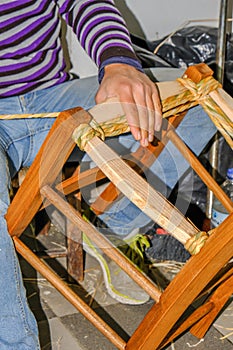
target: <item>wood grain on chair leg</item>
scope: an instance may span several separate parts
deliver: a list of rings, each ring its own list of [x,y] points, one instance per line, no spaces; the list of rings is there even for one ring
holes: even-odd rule
[[[82,232],[78,226],[73,224],[68,218],[66,221],[67,255],[67,269],[68,275],[72,277],[76,281],[82,282],[84,278],[84,256],[83,247]],[[81,196],[80,191],[78,194],[68,197],[69,203],[74,206],[77,210],[81,212]]]
[[[30,263],[32,267],[48,280],[71,304],[75,307],[107,338],[115,345],[117,349],[121,350],[125,349],[126,342],[106,323],[102,320],[100,316],[93,311],[64,281],[42,261],[16,236],[13,236],[13,240],[17,251],[20,254]]]
[[[233,226],[233,214],[231,214],[220,226],[216,228],[215,233],[209,239],[199,253],[188,261],[178,274],[169,285],[163,293],[158,304],[156,304],[152,307],[128,342],[126,348],[128,350],[145,350],[158,349],[162,341],[170,331],[176,322],[187,308],[223,267],[232,258],[233,244],[232,234]]]
[[[72,139],[73,130],[82,122],[88,123],[91,118],[89,114],[80,108],[66,111],[60,113],[34,161],[29,169],[23,182],[16,194],[7,212],[6,217],[8,224],[8,229],[11,235],[19,235],[24,231],[31,221],[41,205],[42,201],[40,194],[40,187],[45,183],[52,184],[57,177],[63,166],[64,162],[68,157],[75,145]],[[62,154],[62,159],[58,156]]]
[[[199,338],[203,338],[206,333],[211,325],[212,324],[231,296],[233,292],[233,276],[231,276],[219,286],[209,299],[209,303],[210,301],[214,305],[213,309],[191,328],[190,332],[194,335]]]
[[[180,123],[184,117],[185,112],[179,115],[173,116],[169,118],[169,122],[164,121],[164,126],[161,131],[161,135],[158,138],[156,145],[151,144],[147,147],[140,146],[136,151],[126,156],[128,162],[132,168],[136,168],[137,163],[139,163],[139,167],[136,170],[138,174],[141,174],[149,168],[153,163],[162,151],[166,145],[168,141],[165,137],[166,133],[171,129],[176,128]],[[105,189],[97,198],[92,204],[91,207],[97,216],[98,215],[104,212],[119,195],[121,193],[111,181]]]

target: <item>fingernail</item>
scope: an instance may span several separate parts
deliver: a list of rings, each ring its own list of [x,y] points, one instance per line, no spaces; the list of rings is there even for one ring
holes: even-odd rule
[[[148,136],[149,140],[149,142],[152,142],[154,138],[154,135],[153,134],[149,134],[149,138]]]
[[[149,145],[148,140],[149,139],[144,139],[141,141],[143,146],[146,147]]]
[[[139,130],[136,135],[136,140],[140,140],[141,138],[141,132]]]
[[[158,131],[156,132],[160,131],[162,124],[159,124],[155,126],[155,131]]]

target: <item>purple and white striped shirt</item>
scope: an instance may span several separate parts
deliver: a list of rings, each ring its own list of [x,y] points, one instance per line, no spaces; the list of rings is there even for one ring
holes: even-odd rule
[[[140,67],[131,44],[130,37],[124,21],[112,0],[97,1],[93,0],[0,0],[0,97],[6,97],[23,94],[30,91],[49,87],[63,82],[72,79],[72,75],[67,72],[63,54],[60,36],[61,28],[61,17],[71,26],[82,46],[93,60],[100,68],[113,59],[116,62],[126,62]]]

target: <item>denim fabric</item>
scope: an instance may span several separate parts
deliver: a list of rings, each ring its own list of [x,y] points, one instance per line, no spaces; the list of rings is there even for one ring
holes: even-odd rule
[[[7,210],[9,203],[9,197],[8,190],[10,183],[10,174],[13,175],[23,166],[29,166],[32,162],[54,121],[54,119],[47,118],[39,119],[0,120],[0,172],[1,176],[0,187],[0,302],[1,307],[0,316],[0,350],[33,350],[40,349],[38,338],[38,333],[36,321],[28,305],[19,265],[12,241],[7,230],[7,226],[4,216]],[[29,93],[23,96],[0,99],[0,114],[42,113],[47,112],[59,111],[82,105],[86,110],[94,105],[94,98],[98,85],[97,78],[89,78],[87,79],[77,80],[44,90]]]

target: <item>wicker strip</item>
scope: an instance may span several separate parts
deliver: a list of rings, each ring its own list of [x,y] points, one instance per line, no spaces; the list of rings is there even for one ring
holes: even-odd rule
[[[214,231],[214,229],[211,230],[207,232],[201,231],[199,232],[188,240],[184,245],[186,249],[191,255],[195,255],[199,253],[202,247],[203,247],[207,240]]]
[[[166,118],[172,115],[176,115],[200,103],[218,129],[224,136],[231,147],[233,146],[232,140],[231,139],[233,135],[233,124],[227,117],[213,100],[209,96],[210,92],[220,87],[222,85],[211,77],[207,77],[197,84],[190,79],[186,78],[178,80],[187,90],[179,95],[172,96],[162,101],[163,117]],[[125,116],[120,116],[122,117],[103,123],[100,126],[105,136],[117,136],[124,132],[128,132],[129,130]],[[80,125],[75,131],[73,135],[74,141],[78,144],[79,148],[83,150],[86,144],[94,135],[98,135],[98,132],[92,130],[88,131],[88,125]],[[101,139],[104,140],[103,134]],[[94,130],[98,128],[94,127]]]
[[[231,148],[233,148],[233,140],[232,142],[233,134],[233,123],[221,109],[213,100],[209,95],[210,92],[217,89],[221,87],[220,83],[210,76],[200,81],[200,83],[196,84],[190,79],[187,78],[183,79],[179,78],[178,81],[189,90],[192,94],[194,99],[198,101],[198,102],[203,108],[209,116],[212,121],[216,127],[223,136]]]
[[[6,119],[8,120],[15,119],[38,118],[56,118],[60,112],[52,112],[54,113],[49,113],[31,114],[16,114],[0,115],[0,119]]]
[[[124,115],[114,119],[98,124],[93,118],[90,124],[80,124],[80,126],[74,130],[73,137],[74,141],[77,143],[78,147],[82,150],[84,150],[86,145],[90,139],[91,140],[94,136],[96,136],[100,137],[104,142],[105,137],[116,136],[130,131],[129,127],[127,123],[126,117]]]

